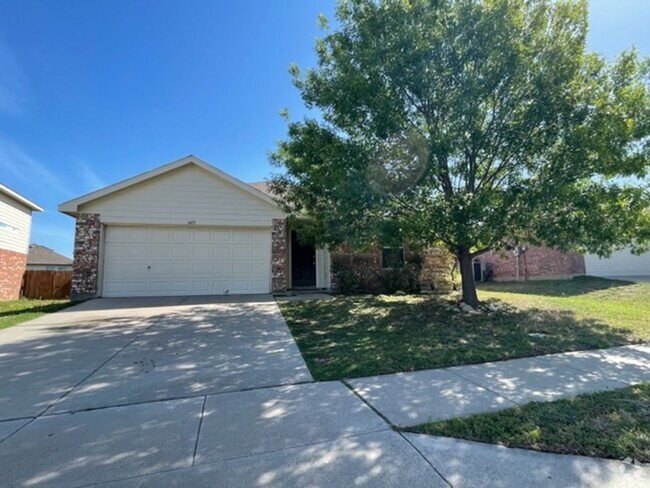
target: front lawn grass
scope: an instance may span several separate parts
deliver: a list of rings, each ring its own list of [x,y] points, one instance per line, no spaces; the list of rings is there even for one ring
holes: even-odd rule
[[[524,406],[491,413],[479,414],[466,417],[428,423],[402,429],[406,431],[500,444],[510,447],[516,447],[565,454],[574,454],[617,459],[631,458],[644,463],[650,463],[650,382],[621,389],[583,395],[568,399],[544,403],[531,403]]]
[[[609,347],[650,340],[650,283],[633,283],[592,278],[579,278],[574,280],[500,284],[487,284],[479,289],[480,299],[497,302],[507,306],[503,311],[480,315],[469,315],[453,312],[442,306],[443,297],[426,295],[361,297],[338,297],[334,300],[281,302],[280,307],[313,376],[318,380],[329,380],[509,359],[568,351]]]
[[[48,313],[56,312],[70,306],[70,300],[48,300],[24,299],[0,301],[0,329],[6,328],[38,317]]]

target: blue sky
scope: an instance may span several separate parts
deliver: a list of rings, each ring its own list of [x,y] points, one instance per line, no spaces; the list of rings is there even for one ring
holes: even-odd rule
[[[0,181],[45,207],[45,212],[34,216],[31,240],[71,256],[74,220],[57,212],[58,203],[192,153],[245,181],[263,180],[271,171],[266,154],[285,133],[286,124],[277,113],[286,106],[294,119],[305,113],[297,92],[292,85],[286,68],[293,61],[304,67],[314,64],[313,41],[321,33],[316,22],[318,12],[332,18],[334,1],[301,0],[175,1],[150,0],[72,1],[0,0]],[[591,0],[589,48],[611,56],[634,44],[644,56],[650,54],[650,0]]]

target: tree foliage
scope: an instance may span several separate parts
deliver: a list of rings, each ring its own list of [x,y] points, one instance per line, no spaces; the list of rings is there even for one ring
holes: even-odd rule
[[[650,63],[631,48],[612,61],[586,50],[587,0],[346,0],[338,2],[337,27],[316,42],[317,67],[303,71],[293,65],[290,71],[307,107],[317,110],[319,116],[289,123],[287,138],[280,142],[271,160],[285,171],[273,178],[273,188],[289,212],[312,216],[312,236],[321,243],[334,244],[345,241],[357,245],[379,242],[396,235],[427,245],[443,245],[460,258],[465,301],[477,303],[467,266],[480,252],[522,242],[543,243],[563,249],[578,249],[604,255],[629,244],[639,252],[646,249],[650,236],[648,171],[650,167]]]

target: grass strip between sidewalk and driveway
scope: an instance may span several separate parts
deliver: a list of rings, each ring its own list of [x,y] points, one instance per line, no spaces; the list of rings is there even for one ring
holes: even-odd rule
[[[650,383],[644,383],[626,388],[582,395],[573,398],[544,403],[537,402],[501,411],[427,423],[416,426],[400,429],[404,431],[457,438],[562,454],[573,454],[616,459],[631,458],[643,463],[650,463]]]
[[[515,283],[491,283],[479,287],[479,298],[502,305],[503,310],[479,315],[457,313],[444,306],[444,300],[453,297],[424,295],[392,296],[387,295],[338,297],[332,300],[280,301],[279,306],[315,379],[332,380],[494,361],[571,351],[604,348],[650,341],[650,283],[637,283],[583,277],[570,280]]]
[[[0,301],[0,329],[6,328],[41,316],[48,313],[52,313],[61,310],[70,306],[71,302],[68,300],[47,300],[27,299],[23,298],[18,300]]]

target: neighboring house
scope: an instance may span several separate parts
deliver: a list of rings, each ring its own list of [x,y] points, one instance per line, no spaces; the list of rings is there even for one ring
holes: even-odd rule
[[[0,300],[9,300],[19,298],[23,274],[24,274],[30,237],[32,215],[32,211],[42,211],[43,209],[31,201],[4,185],[0,184]]]
[[[62,255],[47,247],[34,243],[29,245],[29,250],[27,258],[26,269],[30,270],[67,271],[72,271],[72,259]]]
[[[635,255],[631,253],[629,248],[612,253],[614,254],[607,258],[599,258],[598,256],[589,254],[585,255],[586,274],[590,275],[608,278],[631,279],[640,279],[646,281],[650,281],[650,253],[646,253],[641,255]]]
[[[289,226],[286,215],[269,194],[266,182],[247,184],[193,156],[179,160],[61,204],[58,210],[76,219],[73,266],[72,298],[185,295],[238,294],[281,292],[291,289],[330,289],[334,279],[332,270],[344,267],[367,273],[370,269],[377,277],[383,271],[403,264],[411,255],[408,249],[376,249],[363,253],[340,249],[335,252],[300,243],[296,231]],[[432,248],[423,252],[420,258],[419,280],[425,287],[436,288],[442,283],[448,283],[453,259],[444,250]]]
[[[498,281],[509,281],[516,280],[518,276],[520,280],[564,279],[585,274],[585,259],[579,252],[563,252],[553,248],[542,246],[524,246],[518,257],[513,250],[489,251],[478,258],[483,264],[483,268],[488,279]]]

